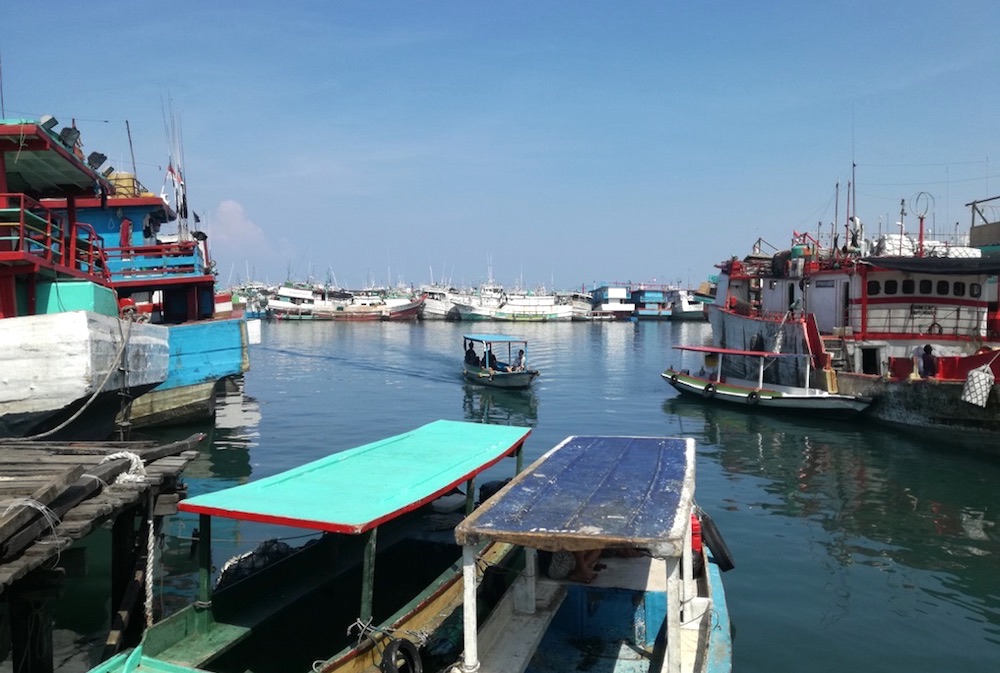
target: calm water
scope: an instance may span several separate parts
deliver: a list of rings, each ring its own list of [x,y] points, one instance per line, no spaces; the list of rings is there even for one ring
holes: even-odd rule
[[[1000,529],[1000,456],[993,452],[924,439],[858,423],[805,421],[761,416],[681,401],[658,374],[670,363],[698,367],[697,355],[673,353],[670,345],[700,343],[710,336],[707,324],[654,323],[495,325],[485,328],[528,337],[530,365],[543,371],[531,393],[502,393],[465,384],[460,377],[462,325],[444,323],[264,324],[262,345],[253,347],[244,393],[224,399],[209,447],[185,474],[192,494],[262,477],[328,454],[400,432],[439,418],[532,426],[527,452],[532,459],[571,434],[683,435],[698,440],[698,499],[720,527],[738,567],[723,577],[736,633],[734,668],[741,673],[785,671],[994,671],[1000,661]],[[99,606],[106,589],[92,577],[100,562],[94,553],[88,579],[70,579],[57,616],[60,637],[57,666],[66,671],[85,670],[85,651],[102,627]],[[186,602],[196,583],[187,543],[195,520],[176,518],[166,526],[158,591],[159,606],[169,611]],[[269,532],[243,524],[227,530],[233,554],[251,548]],[[186,427],[158,435],[166,440],[193,431]]]

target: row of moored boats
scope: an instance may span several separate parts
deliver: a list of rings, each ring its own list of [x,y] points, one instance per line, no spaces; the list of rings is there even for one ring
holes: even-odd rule
[[[431,320],[540,322],[546,321],[643,320],[706,320],[705,302],[711,300],[711,285],[707,283],[698,292],[673,286],[650,284],[600,284],[588,291],[552,292],[543,288],[534,291],[508,290],[493,281],[465,289],[435,285],[424,286],[418,289],[374,289],[354,291],[307,283],[290,283],[277,287],[251,283],[234,289],[233,293],[244,306],[249,315],[289,320],[342,320],[346,321],[427,319]]]

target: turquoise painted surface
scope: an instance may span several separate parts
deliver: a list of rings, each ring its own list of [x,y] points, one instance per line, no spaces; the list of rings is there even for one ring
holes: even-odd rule
[[[112,290],[88,281],[80,280],[40,281],[36,288],[36,309],[39,314],[46,314],[80,310],[86,310],[105,315],[118,316],[117,298]]]
[[[191,498],[180,505],[188,512],[219,514],[230,518],[271,522],[318,530],[361,532],[384,520],[424,502],[475,475],[507,454],[530,433],[530,428],[508,427],[444,420],[438,420],[410,431],[353,448],[331,447],[332,455],[252,483]],[[514,466],[511,462],[509,474],[514,475]]]

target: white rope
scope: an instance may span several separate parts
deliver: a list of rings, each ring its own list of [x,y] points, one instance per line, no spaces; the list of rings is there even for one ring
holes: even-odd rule
[[[58,538],[55,527],[61,523],[59,517],[49,508],[36,500],[29,498],[14,498],[3,512],[4,518],[13,510],[17,508],[27,508],[32,509],[40,513],[48,526],[54,542]],[[62,552],[57,549],[55,560],[57,564]]]
[[[146,627],[152,626],[153,622],[153,584],[154,562],[154,538],[153,515],[153,506],[150,502],[149,511],[149,517],[147,523],[148,530],[147,537],[147,553],[145,579],[145,607]]]
[[[128,459],[131,465],[127,471],[118,475],[114,483],[117,484],[129,482],[133,483],[145,481],[146,473],[141,459],[136,453],[125,451],[110,454],[101,460],[102,463],[120,459]]]
[[[36,500],[29,498],[14,498],[3,512],[5,518],[12,510],[23,507],[35,510],[39,512],[49,526],[52,531],[53,536],[55,536],[55,528],[60,522],[58,516],[50,509]]]

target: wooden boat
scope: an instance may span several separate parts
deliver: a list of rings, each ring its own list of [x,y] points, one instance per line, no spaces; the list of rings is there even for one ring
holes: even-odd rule
[[[863,396],[832,393],[816,387],[789,386],[765,382],[765,374],[771,364],[781,358],[809,358],[804,354],[751,351],[697,346],[673,346],[678,350],[703,353],[718,358],[710,372],[703,371],[693,376],[688,369],[669,368],[660,375],[681,393],[700,397],[706,400],[738,404],[750,409],[776,409],[826,415],[853,415],[868,408],[872,400]],[[757,363],[757,376],[755,380],[726,377],[723,373],[723,359],[727,357],[750,359]],[[805,375],[807,382],[811,378],[807,362]]]
[[[469,381],[496,388],[515,389],[527,389],[539,374],[538,370],[530,369],[525,365],[520,367],[516,366],[518,351],[523,351],[524,363],[527,363],[528,348],[526,339],[498,334],[464,334],[463,339],[463,349],[465,356],[463,367],[463,376]]]
[[[463,662],[453,670],[485,673],[579,671],[583,670],[686,673],[731,671],[731,630],[720,572],[733,564],[714,524],[707,518],[694,516],[695,440],[657,437],[569,437],[515,478],[456,528],[456,538],[463,546],[465,609]],[[514,544],[526,549],[525,569],[485,622],[478,624],[475,589],[478,547],[485,542]],[[550,579],[539,572],[538,551],[560,554],[597,550],[607,552],[599,559],[604,566],[589,583]],[[707,537],[710,555],[700,541],[702,526]]]
[[[521,464],[521,448],[531,429],[440,420],[409,432],[338,453],[277,475],[180,502],[179,510],[199,515],[201,580],[197,602],[147,629],[138,647],[118,654],[91,670],[97,672],[205,671],[274,673],[298,670],[317,673],[395,671],[407,661],[413,671],[442,659],[448,663],[459,657],[458,637],[449,642],[449,629],[460,633],[462,592],[459,547],[454,543],[453,528],[473,506],[477,475],[510,456],[518,469]],[[323,535],[255,573],[238,563],[222,572],[218,588],[212,592],[211,525],[219,518],[268,523]],[[513,546],[493,543],[479,548],[481,590],[503,592],[506,572],[493,572],[512,561]],[[452,495],[456,487],[465,485],[465,495]],[[272,543],[268,553],[276,554],[282,543]],[[248,567],[260,561],[250,557]]]
[[[108,256],[97,231],[81,219],[80,203],[94,197],[96,188],[104,199],[114,190],[110,182],[82,157],[78,144],[79,131],[72,125],[55,132],[56,120],[50,117],[37,121],[0,119],[0,276],[0,362],[4,392],[0,397],[0,437],[48,438],[57,440],[106,439],[114,432],[116,417],[129,406],[127,401],[150,390],[167,379],[170,344],[168,328],[123,316],[109,269]],[[52,207],[50,199],[59,199],[63,207]]]

